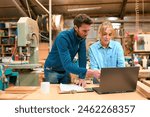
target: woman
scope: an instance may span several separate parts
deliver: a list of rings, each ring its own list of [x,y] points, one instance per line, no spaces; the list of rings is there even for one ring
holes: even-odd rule
[[[91,69],[98,70],[102,68],[113,67],[125,67],[125,65],[124,52],[122,47],[120,43],[112,40],[114,36],[114,30],[112,25],[111,22],[107,21],[104,21],[100,26],[98,32],[99,37],[100,37],[99,41],[91,45],[89,49],[90,65]]]

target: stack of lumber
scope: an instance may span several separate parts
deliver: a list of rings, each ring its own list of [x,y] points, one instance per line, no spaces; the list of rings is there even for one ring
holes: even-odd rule
[[[146,80],[144,79],[140,81],[138,81],[137,86],[137,91],[142,94],[142,95],[148,99],[150,99],[150,80]]]

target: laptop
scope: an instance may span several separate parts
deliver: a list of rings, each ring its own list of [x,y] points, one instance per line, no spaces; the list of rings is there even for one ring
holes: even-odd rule
[[[116,93],[128,92],[132,92],[136,90],[137,83],[139,71],[139,67],[120,67],[116,68],[103,68],[101,69],[101,73],[99,87],[94,87],[93,90],[97,92],[99,94]]]

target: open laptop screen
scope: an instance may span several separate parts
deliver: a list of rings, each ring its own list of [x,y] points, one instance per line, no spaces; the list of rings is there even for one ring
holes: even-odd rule
[[[96,92],[101,93],[109,93],[122,92],[135,91],[137,83],[139,71],[139,67],[120,67],[116,68],[103,68],[101,69],[100,84],[99,84],[100,86],[96,88],[96,91],[94,87],[94,89]]]

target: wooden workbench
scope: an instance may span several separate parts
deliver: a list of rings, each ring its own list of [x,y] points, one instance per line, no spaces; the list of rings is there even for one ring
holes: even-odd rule
[[[150,70],[148,69],[143,69],[139,71],[139,76],[137,76],[141,79],[142,78],[150,78]]]
[[[72,94],[59,94],[59,85],[55,84],[51,84],[50,87],[50,93],[48,94],[44,94],[39,90],[41,89],[39,89],[31,94],[26,96],[26,97],[22,98],[25,100],[144,100],[147,98],[145,98],[140,94],[137,92],[123,93],[107,94],[100,94],[100,95],[95,92],[78,93]],[[88,87],[93,87],[93,85],[88,85]]]

